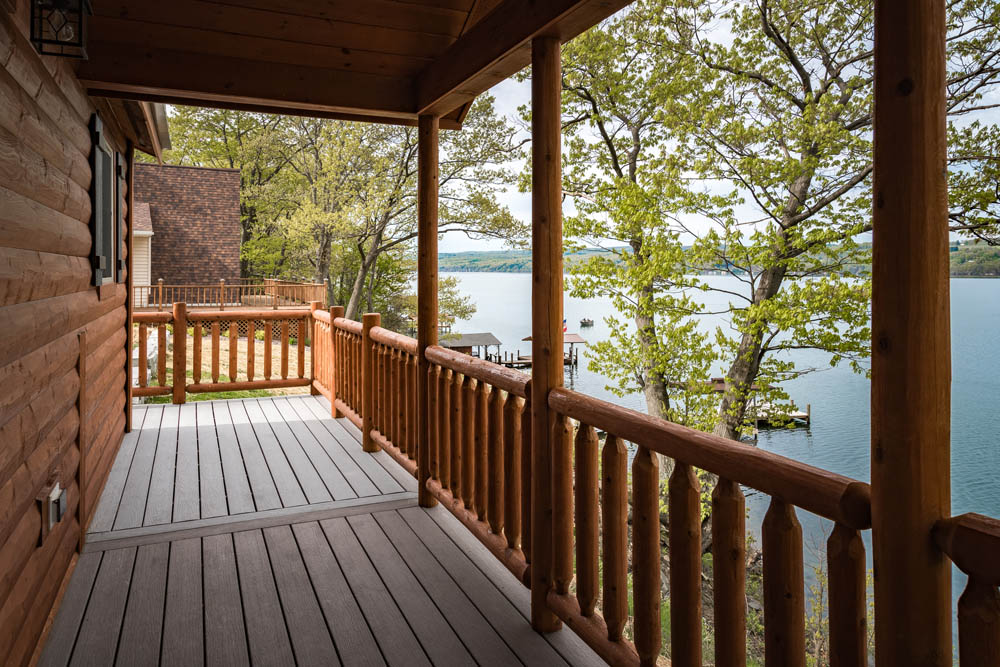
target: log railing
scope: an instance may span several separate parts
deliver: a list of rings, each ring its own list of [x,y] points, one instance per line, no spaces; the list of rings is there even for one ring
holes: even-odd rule
[[[668,492],[671,662],[678,667],[702,664],[701,489],[695,468],[714,473],[718,479],[712,494],[712,516],[716,665],[746,664],[745,607],[745,507],[741,484],[772,497],[762,527],[765,661],[769,664],[805,665],[805,613],[802,531],[796,516],[797,507],[836,522],[828,544],[830,646],[839,658],[832,664],[867,665],[865,549],[859,532],[871,526],[869,485],[745,445],[677,425],[559,387],[550,392],[549,405],[558,415],[551,441],[553,461],[554,589],[548,595],[549,606],[605,659],[615,664],[655,664],[661,649],[659,454],[675,461]],[[628,539],[629,490],[627,441],[637,446],[631,465],[631,546]],[[625,625],[630,624],[634,643],[625,640]],[[628,590],[632,590],[633,610],[629,615]],[[597,429],[608,434],[601,447]],[[569,592],[575,574],[576,594]],[[601,593],[600,614],[595,602]]]
[[[253,283],[240,280],[230,281],[222,280],[212,283],[184,285],[165,284],[161,279],[155,285],[133,285],[133,301],[135,308],[142,309],[169,310],[173,303],[182,302],[193,308],[217,308],[221,310],[228,308],[252,308],[256,309],[301,308],[314,301],[326,306],[326,283],[299,283],[265,279],[260,283]]]
[[[969,579],[958,602],[958,632],[959,658],[961,667],[1000,667],[1000,565],[1000,520],[977,514],[965,514],[938,522],[934,529],[934,540],[937,545]]]
[[[138,357],[138,386],[133,389],[134,396],[172,395],[173,403],[184,403],[186,393],[195,393],[286,388],[312,385],[312,368],[307,362],[308,337],[312,335],[312,313],[311,309],[222,311],[214,310],[188,310],[184,302],[173,303],[171,312],[136,312]],[[155,328],[157,347],[154,383],[149,382],[148,352],[151,327]],[[168,351],[167,329],[172,331],[172,349]],[[169,384],[167,379],[168,355],[172,372]],[[262,364],[258,367],[257,354],[259,348],[263,354]],[[223,357],[222,341],[226,341],[226,353]],[[187,353],[188,343],[192,346],[190,360]]]
[[[438,346],[429,346],[426,353],[432,371],[425,381],[434,409],[428,417],[431,439],[436,446],[431,449],[428,489],[448,509],[522,582],[528,583],[527,568],[530,561],[529,525],[530,515],[530,378],[526,374]]]

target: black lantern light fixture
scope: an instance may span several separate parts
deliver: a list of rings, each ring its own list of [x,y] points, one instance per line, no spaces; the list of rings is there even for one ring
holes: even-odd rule
[[[40,54],[83,59],[87,59],[86,48],[86,16],[93,13],[89,0],[31,0],[31,40]]]

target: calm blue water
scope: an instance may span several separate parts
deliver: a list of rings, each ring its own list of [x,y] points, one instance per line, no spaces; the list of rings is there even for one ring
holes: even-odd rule
[[[976,512],[1000,517],[1000,335],[1000,280],[955,279],[951,281],[953,362],[952,413],[952,513]],[[761,448],[857,479],[869,481],[870,410],[868,380],[845,367],[828,369],[827,355],[817,351],[797,352],[794,359],[798,365],[826,369],[788,382],[785,388],[798,406],[812,405],[812,426],[808,429],[762,431],[757,444]],[[491,332],[504,342],[504,351],[530,351],[530,343],[521,340],[531,332],[530,274],[479,273],[457,273],[463,293],[471,296],[479,308],[473,317],[456,325],[455,331],[465,333]],[[610,337],[603,317],[614,313],[609,299],[577,300],[566,295],[564,308],[569,332],[580,332],[590,343]],[[566,383],[572,389],[645,412],[644,400],[637,394],[620,399],[605,389],[607,379],[587,369],[582,356],[579,369],[567,370]],[[822,545],[830,528],[829,523],[799,511],[807,547]],[[757,531],[766,507],[766,497],[749,497],[752,530]],[[584,316],[595,320],[595,327],[580,329],[579,322]],[[722,286],[736,279],[721,276],[708,278]],[[960,594],[964,581],[956,574],[954,596]],[[714,327],[717,321],[705,324]]]

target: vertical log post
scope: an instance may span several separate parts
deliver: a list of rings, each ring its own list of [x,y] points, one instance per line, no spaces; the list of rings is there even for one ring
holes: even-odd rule
[[[340,379],[343,375],[341,365],[345,362],[342,358],[343,347],[338,345],[338,330],[334,323],[336,319],[344,316],[345,308],[341,306],[335,306],[330,308],[329,368],[331,377],[331,415],[335,420],[344,416],[336,407],[336,400],[341,397],[343,390]]]
[[[765,664],[789,667],[805,667],[805,619],[802,529],[793,506],[773,497],[762,524],[764,609]]]
[[[225,280],[220,278],[219,283],[219,297],[220,311],[225,311]]]
[[[560,594],[567,594],[573,578],[573,535],[574,531],[573,508],[573,428],[567,416],[557,414],[554,421],[550,444],[552,468],[552,497],[553,583],[554,590]]]
[[[157,282],[157,304],[158,302],[157,310],[162,312],[163,300],[163,280],[161,277]]]
[[[944,1],[904,2],[876,0],[874,15],[873,293],[872,306],[871,458],[876,661],[881,667],[952,664],[951,571],[948,561],[929,538],[936,521],[950,516],[950,352],[945,40],[946,20]]]
[[[508,394],[505,401],[503,411],[504,418],[503,425],[504,442],[503,446],[505,487],[504,497],[504,532],[509,550],[516,550],[520,548],[521,534],[521,468],[522,464],[521,455],[521,408],[518,398],[512,394]]]
[[[417,426],[418,441],[417,466],[419,506],[432,507],[438,503],[427,488],[426,483],[430,476],[430,449],[434,444],[431,439],[429,412],[431,408],[426,389],[430,366],[426,356],[426,347],[438,343],[438,146],[439,118],[431,115],[420,115],[418,123],[418,269],[417,290],[418,392]]]
[[[186,303],[176,301],[173,305],[173,361],[172,400],[174,404],[185,404],[186,374],[186,343],[187,339],[186,332],[187,326]]]
[[[497,535],[502,533],[504,521],[504,508],[503,504],[505,483],[504,477],[503,436],[503,399],[502,392],[499,388],[494,386],[489,399],[487,420],[489,433],[487,447],[487,464],[489,472],[488,507],[488,519],[491,532]]]
[[[628,515],[627,480],[627,452],[624,442],[608,433],[602,453],[602,517],[603,523],[602,538],[603,554],[602,609],[608,631],[608,639],[613,642],[621,640],[627,619],[629,605],[627,583],[627,519]]]
[[[867,647],[866,588],[866,559],[865,548],[860,531],[837,522],[827,542],[828,582],[829,586],[829,627],[830,667],[866,667],[868,663]]]
[[[377,452],[379,448],[372,438],[375,416],[374,412],[376,387],[375,378],[375,354],[374,343],[371,338],[370,332],[373,327],[380,326],[380,315],[376,313],[365,313],[362,318],[363,333],[361,350],[362,366],[362,419],[363,451],[368,452]]]
[[[537,37],[532,40],[532,356],[532,519],[531,614],[532,626],[542,633],[561,628],[561,620],[547,607],[547,596],[553,585],[553,564],[552,467],[550,440],[556,416],[548,407],[548,396],[551,389],[562,385],[563,377],[563,297],[561,183],[561,83],[560,43],[558,37]]]

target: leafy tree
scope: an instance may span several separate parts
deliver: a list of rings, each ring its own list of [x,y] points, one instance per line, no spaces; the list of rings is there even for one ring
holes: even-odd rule
[[[599,257],[573,267],[572,287],[579,295],[610,294],[621,314],[634,321],[634,330],[599,352],[595,365],[617,372],[620,389],[643,389],[650,413],[672,415],[673,388],[690,389],[715,358],[721,362],[727,381],[713,420],[716,434],[738,438],[755,400],[780,405],[786,398],[779,383],[811,369],[795,366],[790,351],[816,348],[863,373],[868,352],[870,281],[854,274],[869,261],[870,247],[858,242],[871,227],[872,5],[866,0],[842,3],[753,0],[647,0],[568,45],[564,53],[564,125],[567,136],[565,188],[578,212],[567,219],[567,232],[583,242],[610,245],[618,263]],[[952,201],[955,230],[982,235],[996,234],[996,129],[969,122],[990,106],[983,101],[1000,74],[1000,8],[994,3],[955,0],[949,3],[949,110],[953,138]],[[709,316],[725,320],[715,330],[710,353],[696,351],[707,345],[703,324]],[[717,281],[702,274],[720,271],[734,280]]]

